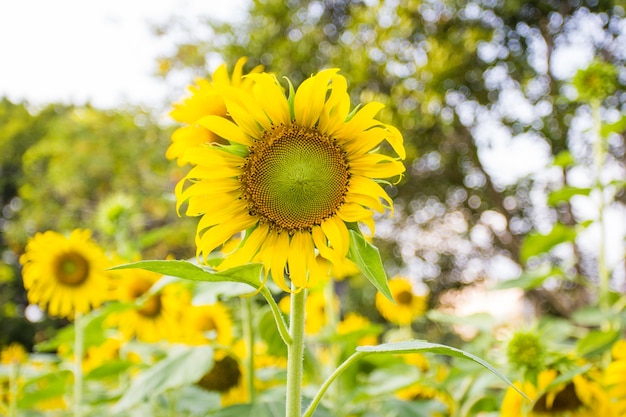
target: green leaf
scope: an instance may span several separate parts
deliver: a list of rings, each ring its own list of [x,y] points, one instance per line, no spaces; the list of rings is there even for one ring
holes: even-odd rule
[[[604,124],[601,128],[600,132],[602,137],[606,138],[612,133],[623,133],[626,129],[626,114],[622,118],[615,122],[610,124]]]
[[[518,278],[508,280],[500,282],[494,289],[497,290],[513,288],[520,288],[528,290],[541,286],[548,278],[555,277],[560,277],[564,275],[561,270],[557,268],[551,268],[546,265],[546,267],[542,267],[522,273]]]
[[[577,349],[581,356],[592,356],[610,349],[613,344],[620,338],[620,331],[597,331],[591,331],[584,337],[578,340]]]
[[[529,258],[548,252],[556,246],[562,243],[575,241],[577,233],[573,228],[557,223],[549,233],[545,235],[537,233],[530,233],[523,242],[520,252],[520,258],[522,262],[526,262]]]
[[[117,266],[111,269],[130,269],[137,268],[194,281],[215,282],[232,282],[243,283],[251,286],[258,290],[263,284],[261,277],[262,264],[258,263],[253,263],[235,267],[227,270],[217,272],[213,272],[187,261],[179,260],[147,260]]]
[[[387,282],[387,276],[384,268],[382,262],[378,248],[367,242],[360,232],[349,229],[350,237],[350,245],[349,252],[347,257],[356,264],[365,277],[384,295],[391,301],[395,303]]]
[[[468,352],[452,347],[440,344],[436,344],[421,340],[408,341],[391,343],[386,343],[374,346],[361,346],[356,348],[357,352],[361,352],[375,354],[402,354],[424,352],[429,352],[466,359],[468,359],[482,366],[500,378],[526,398],[526,395],[513,385],[512,382],[487,362]]]
[[[555,206],[560,203],[569,201],[573,196],[578,195],[582,195],[587,196],[591,193],[591,188],[581,188],[569,186],[566,186],[562,188],[549,193],[547,200],[547,203],[552,206]]]
[[[85,380],[95,380],[109,378],[113,377],[117,377],[126,371],[135,364],[129,361],[121,360],[115,360],[110,362],[106,362],[90,371],[85,376]]]
[[[177,388],[197,382],[213,365],[213,348],[209,346],[201,346],[197,347],[177,349],[165,358],[137,376],[131,383],[128,389],[118,403],[113,408],[115,414],[140,402],[145,401],[169,389]]]

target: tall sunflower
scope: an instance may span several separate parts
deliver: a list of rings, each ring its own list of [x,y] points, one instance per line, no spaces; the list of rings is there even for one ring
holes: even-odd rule
[[[351,113],[346,79],[335,69],[327,69],[306,80],[287,98],[276,77],[265,73],[251,74],[246,77],[254,82],[251,92],[225,86],[218,86],[230,119],[209,114],[199,119],[197,123],[229,141],[228,145],[204,146],[186,154],[193,168],[176,187],[178,207],[187,201],[186,215],[200,216],[196,239],[198,255],[205,257],[237,233],[247,231],[244,240],[226,259],[221,266],[225,268],[249,262],[262,262],[278,286],[285,291],[290,291],[285,274],[295,289],[309,287],[308,272],[317,268],[316,253],[336,264],[347,256],[351,238],[346,223],[366,223],[373,232],[373,210],[384,212],[383,200],[391,209],[392,201],[377,180],[400,176],[404,171],[404,166],[398,159],[376,152],[385,139],[400,157],[405,157],[401,134],[395,127],[377,121],[374,116],[383,106],[378,103],[370,103]]]
[[[20,262],[23,266],[22,272],[24,285],[31,303],[38,304],[54,316],[70,318],[76,313],[86,313],[106,301],[111,280],[105,270],[110,264],[102,249],[91,239],[91,231],[76,229],[67,237],[53,231],[36,234],[27,244],[25,253],[20,257]]]
[[[196,79],[196,85],[188,87],[191,95],[179,103],[175,104],[170,114],[173,119],[186,125],[175,130],[172,136],[172,143],[166,151],[166,158],[171,159],[176,159],[179,165],[183,165],[188,162],[185,157],[186,150],[207,143],[221,141],[220,137],[216,134],[197,123],[199,119],[207,115],[214,115],[222,117],[227,117],[227,110],[223,99],[218,92],[217,86],[224,85],[249,90],[252,84],[251,80],[243,77],[243,67],[246,62],[246,58],[240,58],[235,65],[231,76],[229,76],[227,68],[225,64],[218,67],[209,79]],[[251,71],[252,73],[261,71],[262,67],[258,66]]]

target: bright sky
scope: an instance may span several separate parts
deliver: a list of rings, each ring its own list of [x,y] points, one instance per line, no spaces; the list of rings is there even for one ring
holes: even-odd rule
[[[172,16],[183,16],[193,25],[201,15],[225,20],[244,19],[247,0],[53,0],[19,0],[15,1],[0,1],[0,97],[5,96],[14,101],[26,100],[35,105],[56,102],[83,104],[88,101],[99,107],[114,107],[121,103],[144,104],[151,105],[164,99],[166,92],[165,84],[152,76],[157,56],[168,51],[168,45],[151,34],[150,23],[162,23]]]

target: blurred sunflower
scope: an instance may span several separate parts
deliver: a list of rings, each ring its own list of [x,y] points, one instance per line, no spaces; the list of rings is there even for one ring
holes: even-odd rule
[[[286,292],[309,287],[308,272],[317,269],[316,248],[322,257],[336,263],[347,256],[351,238],[346,223],[366,223],[373,232],[373,210],[384,212],[383,199],[391,209],[392,201],[376,179],[396,177],[404,172],[404,165],[396,159],[376,152],[382,141],[387,140],[398,155],[405,157],[401,134],[398,130],[375,119],[375,115],[383,106],[378,103],[371,103],[350,114],[350,97],[347,91],[347,80],[333,68],[321,72],[304,81],[288,100],[275,76],[264,73],[247,75],[254,83],[251,93],[236,88],[219,86],[218,90],[233,121],[209,113],[196,122],[231,143],[226,146],[204,146],[186,154],[194,167],[176,187],[177,207],[188,201],[187,216],[200,216],[196,240],[198,256],[206,257],[234,235],[247,230],[247,234],[239,247],[226,258],[221,267],[225,268],[254,261],[262,262],[278,286]],[[291,290],[285,279],[285,272],[291,281]]]
[[[394,304],[378,291],[375,298],[376,307],[382,316],[389,322],[401,325],[409,325],[414,319],[423,315],[427,309],[427,297],[415,294],[409,278],[397,277],[389,281],[389,287],[395,301]]]
[[[227,307],[222,303],[218,302],[212,305],[192,306],[186,308],[183,312],[183,321],[186,325],[184,331],[183,342],[197,345],[211,342],[224,346],[229,346],[233,340],[233,336],[232,332],[233,324],[230,314]]]
[[[102,249],[91,239],[91,231],[76,229],[67,237],[53,231],[38,233],[26,244],[26,251],[20,258],[20,263],[24,266],[22,271],[24,285],[28,293],[30,303],[37,304],[54,316],[70,318],[76,313],[86,313],[102,304],[107,298],[110,285],[109,275],[104,271],[110,264]]]
[[[348,336],[358,336],[357,345],[361,346],[368,345],[374,345],[378,344],[378,337],[380,330],[375,326],[365,317],[357,313],[348,313],[343,320],[338,323],[336,331],[338,335],[342,336],[342,341]]]
[[[227,117],[227,110],[223,99],[216,88],[219,84],[249,90],[253,82],[243,76],[243,67],[246,62],[246,58],[241,58],[236,62],[231,78],[225,64],[219,66],[211,76],[211,80],[203,79],[196,80],[197,86],[189,86],[190,96],[174,106],[170,114],[173,119],[188,125],[176,129],[172,136],[172,143],[166,151],[166,158],[171,159],[177,159],[178,165],[183,165],[189,162],[185,155],[187,149],[213,142],[223,142],[217,134],[198,124],[198,120],[207,115],[213,115],[221,117]],[[255,73],[262,70],[262,66],[257,66],[250,73]]]
[[[605,370],[604,381],[607,391],[614,405],[617,415],[622,416],[626,416],[626,340],[620,340],[613,345],[612,352],[613,361],[609,364]]]
[[[328,311],[327,313],[328,304],[324,296],[324,292],[320,290],[316,291],[312,291],[307,297],[305,303],[305,333],[308,335],[313,335],[319,333],[328,321]],[[290,296],[288,295],[279,300],[279,308],[286,314],[290,314]],[[335,311],[339,312],[339,306],[337,301],[335,298],[334,307]]]
[[[247,394],[243,382],[243,371],[240,362],[234,355],[221,350],[216,350],[214,354],[214,363],[212,368],[196,382],[196,385],[208,391],[214,391],[220,393],[223,406],[230,405],[237,402],[241,402],[242,398],[247,398]]]
[[[5,365],[14,365],[23,364],[28,361],[28,354],[23,346],[18,343],[14,342],[9,345],[3,348],[0,352],[0,364]]]
[[[115,297],[118,301],[137,304],[132,308],[110,314],[105,324],[117,327],[125,339],[131,339],[135,337],[142,341],[153,342],[164,339],[171,340],[179,340],[181,331],[180,324],[181,311],[190,304],[190,296],[179,284],[168,284],[153,293],[149,292],[152,287],[162,276],[155,273],[139,269],[130,269],[117,271],[120,277]]]
[[[567,417],[618,417],[614,405],[610,400],[607,394],[600,384],[584,375],[577,375],[570,381],[555,385],[551,384],[558,376],[558,371],[551,369],[539,373],[536,387],[529,382],[522,384],[516,383],[515,385],[534,401],[530,404],[516,391],[510,387],[506,391],[501,407],[501,417],[544,417],[548,416]]]

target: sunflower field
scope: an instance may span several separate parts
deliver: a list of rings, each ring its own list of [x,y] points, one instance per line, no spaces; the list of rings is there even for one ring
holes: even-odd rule
[[[172,91],[164,111],[127,105],[107,110],[87,104],[32,105],[0,99],[0,416],[117,417],[546,417],[626,417],[626,3],[620,0],[476,1],[432,0],[250,0],[245,20],[234,24],[203,16],[196,30],[179,16],[153,26],[153,36],[170,40],[173,46],[154,63],[154,76]]]

